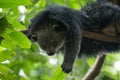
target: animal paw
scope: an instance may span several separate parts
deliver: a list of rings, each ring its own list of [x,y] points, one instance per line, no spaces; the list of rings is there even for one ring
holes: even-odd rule
[[[70,73],[72,70],[73,64],[71,63],[66,62],[64,63],[63,63],[61,67],[62,67],[62,71],[66,73]]]

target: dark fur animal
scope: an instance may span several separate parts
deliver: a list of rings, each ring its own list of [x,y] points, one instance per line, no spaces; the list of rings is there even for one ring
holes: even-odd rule
[[[120,37],[120,11],[119,7],[107,2],[102,1],[98,2],[91,4],[79,11],[70,9],[66,7],[61,6],[57,6],[51,7],[41,12],[32,20],[29,28],[29,32],[28,36],[38,42],[38,43],[42,49],[46,51],[48,55],[53,55],[59,51],[63,46],[65,55],[64,56],[64,60],[62,66],[63,71],[67,73],[68,73],[72,70],[73,64],[78,53],[80,53],[79,56],[84,55],[90,56],[96,54],[103,51],[107,52],[111,52],[120,50],[120,43],[105,42],[87,38],[86,39],[83,35],[84,30],[95,32],[107,35],[113,37],[111,36],[116,36]],[[111,24],[111,22],[112,22],[114,26],[110,27],[109,24]],[[112,27],[112,31],[111,29]]]

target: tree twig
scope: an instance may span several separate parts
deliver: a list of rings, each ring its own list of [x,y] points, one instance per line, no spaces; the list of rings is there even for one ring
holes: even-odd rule
[[[97,77],[95,76],[98,76],[101,70],[103,64],[105,60],[106,54],[100,54],[102,55],[98,55],[96,60],[93,66],[87,73],[82,80],[93,80]]]
[[[119,36],[115,36],[115,37],[105,35],[105,34],[93,32],[88,31],[84,31],[83,36],[83,37],[97,40],[108,42],[120,42],[120,37]]]

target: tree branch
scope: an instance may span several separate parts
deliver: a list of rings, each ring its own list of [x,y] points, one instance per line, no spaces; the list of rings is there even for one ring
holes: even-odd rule
[[[96,60],[93,66],[87,73],[82,80],[94,80],[99,74],[103,64],[105,60],[106,54],[100,54],[102,55],[98,55]]]
[[[113,37],[111,36],[107,36],[101,33],[92,32],[88,31],[84,31],[83,36],[83,37],[97,40],[108,42],[120,42],[120,37],[118,36]]]

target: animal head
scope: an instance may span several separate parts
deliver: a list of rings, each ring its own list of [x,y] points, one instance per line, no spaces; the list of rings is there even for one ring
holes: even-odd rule
[[[69,30],[69,25],[68,27],[69,20],[66,20],[67,18],[66,9],[64,12],[63,7],[61,7],[57,9],[55,8],[51,8],[47,9],[42,12],[39,13],[36,17],[31,20],[31,24],[28,26],[30,26],[29,29],[30,40],[31,39],[37,42],[41,48],[42,49],[46,51],[48,55],[53,55],[62,47],[67,34]],[[66,15],[66,17],[63,17],[63,15]]]

